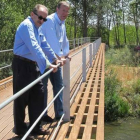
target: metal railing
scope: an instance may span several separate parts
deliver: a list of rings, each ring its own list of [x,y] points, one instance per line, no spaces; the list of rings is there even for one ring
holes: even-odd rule
[[[79,49],[80,44],[82,46],[83,45],[90,42],[90,37],[86,37],[82,38],[78,38],[70,40],[69,41],[70,49],[74,49],[74,50],[78,47]],[[9,68],[10,68],[11,71],[11,66],[12,60],[11,58],[11,62],[7,64],[3,65],[5,66],[0,67],[0,72],[2,72],[2,70]],[[0,50],[0,53],[12,53],[13,51],[13,49],[9,49],[5,50]],[[6,81],[5,84],[7,84]],[[11,80],[10,83],[12,80],[11,78]]]
[[[76,47],[80,48],[78,47],[81,46],[86,43],[90,43],[90,37],[85,37],[83,38],[77,38],[70,40],[69,41],[70,48],[75,50]]]
[[[10,49],[6,50],[0,50],[0,53],[5,52],[13,51],[13,49]]]
[[[63,79],[64,87],[62,87],[60,91],[57,94],[51,101],[48,105],[40,115],[34,123],[23,137],[22,140],[25,140],[30,133],[36,125],[40,120],[45,113],[52,104],[57,97],[61,92],[63,89],[64,94],[63,95],[63,107],[64,113],[60,119],[54,131],[54,133],[50,140],[52,140],[54,139],[60,125],[63,118],[63,121],[69,121],[70,119],[70,107],[74,100],[74,99],[76,96],[80,87],[81,83],[86,81],[86,74],[88,70],[89,67],[92,67],[92,61],[97,57],[95,57],[98,51],[99,47],[101,43],[101,38],[99,38],[92,43],[90,43],[79,51],[74,54],[71,56],[73,60],[73,57],[78,57],[78,55],[82,55],[81,64],[80,62],[79,66],[75,66],[78,68],[71,74],[70,73],[70,63],[71,63],[68,58],[66,61],[66,63],[63,67]],[[51,69],[45,73],[37,79],[24,88],[18,92],[2,103],[0,105],[0,109],[1,109],[16,99],[23,94],[32,87],[38,82],[54,70],[52,69]],[[71,80],[78,74],[80,69],[81,69],[81,74],[82,76],[78,85],[75,91],[71,97],[70,99],[70,92]],[[87,54],[87,58],[86,56]],[[58,64],[57,66],[59,66]],[[73,76],[70,76],[71,75]]]

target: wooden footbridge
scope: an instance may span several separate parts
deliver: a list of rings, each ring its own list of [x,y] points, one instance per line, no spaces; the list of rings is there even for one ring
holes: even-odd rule
[[[70,116],[74,116],[74,120],[72,120],[68,122],[63,122],[62,120],[53,122],[54,123],[42,123],[43,128],[50,131],[50,135],[41,136],[43,135],[26,138],[28,139],[43,140],[54,140],[52,139],[59,140],[104,140],[104,62],[105,44],[101,43],[91,63],[92,63],[88,70],[86,72],[86,79],[83,83],[82,81],[78,89],[78,91],[77,88],[81,80],[80,80],[82,76],[80,68],[78,71],[79,74],[74,76],[71,83],[70,88],[71,98],[75,91],[77,90],[77,93],[74,100],[72,102],[70,108]],[[13,132],[13,101],[6,106],[0,110],[0,140],[16,140],[21,139],[16,136]],[[13,93],[12,88],[12,82],[7,82],[10,84],[6,85],[2,83],[6,83],[7,79],[9,81],[12,76],[8,78],[1,81],[0,82],[0,104],[12,96]],[[80,62],[80,56],[75,56],[77,57],[73,57],[71,63],[70,72],[71,74],[74,70],[75,72],[76,61]],[[53,97],[52,92],[52,87],[50,83],[49,84],[48,88],[49,94],[49,102],[51,101]],[[49,116],[54,117],[54,114],[53,105],[49,108],[48,112]],[[71,54],[78,52],[81,47],[84,47],[90,43],[87,43],[71,52]],[[27,114],[25,120],[28,124],[28,115]],[[87,53],[91,51],[89,50],[88,49]],[[60,123],[60,125],[59,126],[56,124]],[[26,113],[28,114],[28,112],[26,109]]]

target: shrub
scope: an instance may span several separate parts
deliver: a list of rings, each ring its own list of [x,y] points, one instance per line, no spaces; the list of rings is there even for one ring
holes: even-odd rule
[[[119,65],[135,66],[139,66],[140,64],[140,52],[136,52],[134,51],[134,47],[132,46],[125,46],[125,47],[118,49],[114,49],[112,48],[106,51],[106,60],[107,58],[106,62],[110,62],[110,64]]]
[[[116,75],[112,72],[114,71],[110,71],[110,74],[106,75],[105,78],[105,121],[113,121],[120,117],[124,117],[124,116],[128,115],[129,111],[129,106],[127,102],[121,98],[119,94],[121,89],[121,84],[116,77]]]
[[[132,84],[133,91],[135,94],[139,94],[140,96],[140,80],[138,80]]]

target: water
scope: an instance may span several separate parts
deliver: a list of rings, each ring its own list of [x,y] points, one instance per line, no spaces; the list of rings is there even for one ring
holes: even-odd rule
[[[124,120],[120,120],[116,122],[110,123],[105,123],[105,140],[140,140],[140,119],[132,118],[131,118]]]

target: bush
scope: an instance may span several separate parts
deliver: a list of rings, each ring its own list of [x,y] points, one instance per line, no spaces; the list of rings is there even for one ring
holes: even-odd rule
[[[124,117],[124,116],[128,115],[129,111],[129,106],[127,102],[128,101],[123,100],[120,96],[119,94],[121,89],[121,84],[116,77],[116,75],[112,72],[114,71],[110,71],[110,75],[109,73],[106,77],[105,75],[105,121],[112,121],[116,120],[120,117]]]
[[[132,84],[133,91],[135,94],[139,94],[140,96],[140,80],[138,80]]]
[[[106,54],[106,58],[110,60],[111,62],[111,64],[118,65],[126,65],[130,66],[135,64],[132,62],[134,62],[132,54],[130,50],[126,45],[125,47],[124,47],[120,49],[112,49],[108,50]]]

